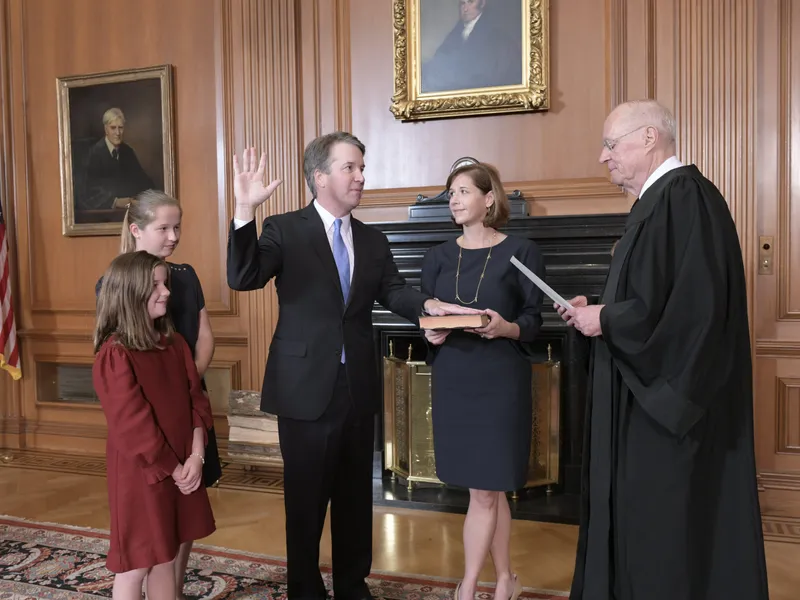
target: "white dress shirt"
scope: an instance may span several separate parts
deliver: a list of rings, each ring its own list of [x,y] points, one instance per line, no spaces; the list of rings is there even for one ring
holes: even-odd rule
[[[351,283],[354,269],[354,249],[351,222],[351,215],[348,214],[342,217],[341,234],[348,254],[350,274]],[[335,226],[335,217],[330,213],[315,200],[313,204],[321,219],[325,230],[331,251],[333,252],[333,238]],[[236,230],[250,222],[244,221],[234,218],[234,227]]]
[[[663,162],[648,178],[645,182],[640,192],[638,197],[641,198],[649,187],[654,184],[657,180],[670,171],[685,165],[674,155]]]
[[[481,17],[482,13],[477,16],[477,17],[470,21],[465,23],[462,32],[462,40],[466,41],[471,33],[475,25]]]

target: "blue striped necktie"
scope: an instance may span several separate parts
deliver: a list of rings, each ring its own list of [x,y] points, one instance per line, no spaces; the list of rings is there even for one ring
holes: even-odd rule
[[[345,305],[348,300],[350,288],[350,268],[348,255],[341,232],[342,220],[337,218],[334,223],[333,244],[333,253],[338,272],[343,295]],[[345,363],[345,350],[343,345],[341,362]]]

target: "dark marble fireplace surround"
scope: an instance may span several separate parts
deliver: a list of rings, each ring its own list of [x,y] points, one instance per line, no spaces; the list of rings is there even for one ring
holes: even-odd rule
[[[559,483],[549,490],[538,488],[520,492],[516,498],[509,496],[513,518],[569,523],[577,523],[585,398],[590,342],[562,322],[546,297],[542,309],[544,323],[537,343],[542,362],[547,359],[547,346],[551,346],[553,359],[561,362],[560,433],[560,454]],[[528,216],[523,199],[516,192],[509,196],[512,201],[512,218],[502,230],[506,233],[532,239],[539,245],[544,257],[547,283],[567,299],[581,293],[595,298],[601,293],[610,260],[612,245],[622,236],[626,214],[556,216]],[[410,211],[410,221],[372,224],[386,234],[399,269],[410,284],[419,287],[421,261],[428,248],[459,236],[460,232],[451,222],[445,198],[428,199],[420,197]],[[439,485],[417,483],[410,492],[404,480],[392,480],[391,474],[383,468],[383,425],[381,416],[376,431],[374,485],[374,504],[464,513],[468,503],[468,491]],[[394,341],[395,356],[406,358],[411,344],[413,360],[424,360],[424,343],[417,328],[406,320],[393,314],[376,304],[373,312],[375,348],[380,360],[389,354],[389,340]]]

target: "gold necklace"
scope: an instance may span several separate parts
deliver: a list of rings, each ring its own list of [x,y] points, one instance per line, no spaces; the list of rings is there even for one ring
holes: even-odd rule
[[[458,289],[460,273],[460,267],[463,247],[459,245],[459,252],[456,279],[455,294],[456,300],[465,305],[473,304],[477,302],[480,287],[484,278],[485,273],[492,251],[496,234],[496,230],[492,236],[488,254],[487,255],[479,280],[473,300],[469,302],[467,302],[460,298]]]

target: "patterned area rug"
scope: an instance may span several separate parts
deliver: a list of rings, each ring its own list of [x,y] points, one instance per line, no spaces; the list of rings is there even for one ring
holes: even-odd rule
[[[27,521],[3,515],[0,519],[0,600],[27,600],[31,598],[43,598],[49,600],[87,600],[93,598],[111,598],[113,575],[104,567],[109,535],[106,531]],[[286,599],[285,563],[282,559],[197,544],[191,556],[184,593],[190,599]],[[368,582],[375,600],[436,600],[452,598],[456,581],[428,577],[374,572]],[[554,600],[567,597],[567,593],[526,589],[521,597],[529,599]],[[481,600],[492,600],[492,587],[482,587],[477,597]],[[330,590],[330,570],[325,569],[326,584]]]

